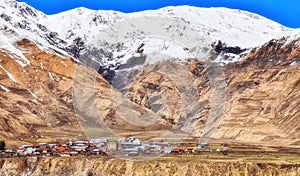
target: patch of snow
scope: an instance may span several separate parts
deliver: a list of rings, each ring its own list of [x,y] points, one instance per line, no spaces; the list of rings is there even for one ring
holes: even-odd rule
[[[0,30],[0,39],[1,37],[0,44],[0,48],[1,48],[18,56],[19,57],[13,57],[12,55],[8,55],[12,58],[16,59],[16,62],[22,66],[22,67],[26,66],[30,64],[30,61],[24,56],[22,51],[21,50],[16,48],[13,44],[18,40],[20,40],[21,39],[12,34],[8,33],[6,33],[2,30]]]
[[[238,55],[230,53],[225,53],[227,54],[219,54],[215,60],[213,62],[218,63],[229,64],[227,63],[237,62],[241,60],[241,57]]]
[[[194,58],[193,54],[188,51],[184,49],[186,47],[181,44],[175,41],[171,41],[171,40],[166,38],[155,36],[148,36],[142,40],[138,40],[134,41],[131,43],[127,43],[127,50],[122,50],[119,52],[115,52],[114,55],[115,60],[114,58],[112,61],[106,61],[106,62],[111,64],[116,65],[116,61],[118,57],[123,56],[122,58],[117,61],[120,63],[125,64],[129,59],[134,57],[139,58],[137,57],[147,56],[144,65],[148,64],[152,64],[157,62],[169,59],[174,59],[183,60],[187,58]],[[141,49],[143,49],[143,54],[137,53],[136,52],[137,48],[139,47],[141,43],[144,45]]]
[[[66,57],[56,52],[54,54],[61,58],[66,59]]]
[[[28,90],[32,96],[36,99],[37,99],[39,98],[35,95],[37,94],[35,94],[29,90]]]
[[[64,61],[61,61],[62,65],[63,63],[65,67],[69,67],[68,66]]]
[[[44,70],[43,63],[44,62],[40,62],[40,68]]]
[[[14,58],[15,57],[10,54],[8,54],[10,58]]]
[[[189,51],[185,51],[184,48],[186,47],[179,43],[174,41],[170,41],[170,40],[166,38],[155,37],[151,38],[153,37],[149,38],[145,38],[143,42],[145,45],[143,48],[146,55],[148,54],[159,53],[159,54],[168,56],[170,58],[175,58],[182,59],[182,60],[187,58],[194,57]],[[151,62],[150,60],[149,63],[154,62],[161,60],[161,59],[156,60],[150,57],[151,58]]]
[[[48,72],[50,79],[54,81],[54,78],[51,72]]]
[[[7,74],[9,78],[15,82],[17,82],[13,75],[9,72],[1,65],[0,64],[0,68]]]
[[[2,85],[0,85],[0,88],[6,92],[10,92],[10,90],[4,86]]]
[[[290,66],[295,66],[299,64],[297,63],[299,62],[295,61],[291,63]]]
[[[285,46],[286,45],[297,39],[299,40],[299,41],[298,40],[295,44],[299,46],[300,46],[300,41],[299,43],[300,40],[300,29],[296,29],[291,31],[290,31],[289,35],[286,36],[287,40],[286,38]]]

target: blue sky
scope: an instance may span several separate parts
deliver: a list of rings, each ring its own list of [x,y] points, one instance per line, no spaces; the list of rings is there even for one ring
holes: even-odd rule
[[[78,7],[86,7],[92,9],[110,10],[114,10],[124,12],[134,12],[143,10],[156,9],[167,6],[185,5],[189,5],[201,7],[225,7],[237,9],[245,10],[256,13],[278,22],[279,23],[288,27],[295,28],[300,28],[300,0],[17,0],[25,2],[37,9],[47,14],[52,14],[71,9]]]

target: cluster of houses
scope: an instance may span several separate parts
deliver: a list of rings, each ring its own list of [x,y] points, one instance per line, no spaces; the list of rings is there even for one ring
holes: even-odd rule
[[[122,138],[116,141],[112,141],[105,138],[92,139],[89,141],[82,141],[68,142],[64,144],[54,143],[40,143],[36,145],[30,145],[26,144],[22,145],[16,150],[6,150],[0,151],[0,156],[4,156],[8,157],[15,156],[65,156],[88,155],[107,155],[105,154],[114,155],[132,156],[145,155],[157,155],[165,153],[193,153],[200,149],[208,149],[208,143],[202,143],[197,147],[181,147],[173,146],[167,142],[150,142],[144,143],[140,140],[133,137],[129,137],[127,138]]]
[[[104,154],[104,152],[99,149],[96,145],[90,142],[86,141],[78,141],[74,142],[68,142],[65,144],[54,143],[52,144],[44,143],[40,143],[36,145],[30,145],[26,144],[22,145],[16,150],[4,150],[0,152],[1,157],[2,156],[69,156],[82,154],[86,155],[90,155],[94,154],[95,155]]]

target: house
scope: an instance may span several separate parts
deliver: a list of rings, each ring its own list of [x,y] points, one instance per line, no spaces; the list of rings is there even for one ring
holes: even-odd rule
[[[160,145],[155,145],[147,144],[145,148],[145,153],[148,154],[158,154],[162,153],[163,149]]]
[[[171,153],[184,153],[185,151],[185,147],[174,147],[173,149],[172,147]]]
[[[172,152],[172,148],[171,147],[167,147],[163,149],[163,153],[168,154]]]
[[[15,156],[15,151],[13,150],[1,150],[0,153],[0,157],[10,157]]]
[[[92,139],[91,138],[90,143],[96,145],[98,147],[103,147],[107,145],[108,143],[108,139],[106,138],[98,138],[96,139]]]
[[[85,144],[89,144],[89,142],[87,141],[75,141],[73,145]]]
[[[126,156],[138,156],[139,154],[139,150],[136,148],[126,148],[122,150],[122,154]]]
[[[156,142],[152,141],[147,144],[152,145],[158,145],[162,147],[162,148],[167,147],[169,147],[171,145],[167,142]]]
[[[116,141],[109,141],[107,145],[107,151],[117,151],[118,149],[118,142]]]
[[[81,144],[77,144],[70,147],[70,149],[77,151],[85,151],[89,148],[88,144],[79,143]]]
[[[206,142],[201,142],[198,146],[198,148],[203,149],[209,148],[209,144]]]
[[[32,153],[31,149],[32,151],[32,145],[24,144],[25,145],[21,145],[17,150],[17,155],[24,155],[31,154]]]
[[[97,138],[95,139],[91,139],[90,141],[90,145],[93,145],[97,147],[103,147],[107,146],[108,142],[108,139],[106,138]]]
[[[63,152],[63,151],[67,150],[67,147],[62,145],[60,146],[55,147],[55,150],[59,152]]]
[[[129,138],[124,138],[120,139],[119,143],[123,149],[128,148],[134,148],[140,146],[142,146],[142,144],[141,140],[137,139],[133,137],[127,137]]]

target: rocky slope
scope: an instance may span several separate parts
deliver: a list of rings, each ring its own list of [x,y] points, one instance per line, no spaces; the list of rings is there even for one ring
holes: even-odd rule
[[[7,139],[23,140],[32,138],[33,140],[44,137],[37,131],[39,128],[52,129],[53,127],[68,126],[78,126],[75,117],[74,117],[73,106],[70,100],[72,96],[73,71],[76,63],[69,58],[65,58],[59,57],[54,53],[58,52],[53,50],[51,54],[39,49],[33,42],[26,39],[24,39],[15,43],[15,47],[24,51],[24,56],[30,61],[30,65],[23,67],[16,61],[21,58],[14,53],[1,49],[0,53],[1,57],[0,62],[1,67],[0,72],[1,77],[0,82],[1,87],[0,91],[1,107],[1,138]]]
[[[275,51],[271,48],[278,45],[271,42],[258,49],[254,50],[246,57],[244,61],[230,64],[223,66],[216,66],[214,72],[215,76],[210,76],[211,72],[212,64],[192,59],[182,65],[175,62],[170,61],[159,63],[146,67],[141,71],[135,70],[125,74],[120,74],[125,81],[132,76],[132,74],[136,75],[132,81],[119,89],[132,101],[154,111],[173,125],[186,132],[192,129],[192,135],[199,136],[206,135],[203,129],[208,123],[212,119],[216,129],[207,136],[217,139],[224,139],[250,143],[257,143],[269,145],[289,145],[298,146],[300,141],[299,126],[299,88],[299,55],[298,46],[295,46],[295,41],[288,45],[279,47]],[[185,101],[184,98],[192,98],[199,97],[196,101]],[[183,79],[178,79],[171,77],[174,74]],[[186,90],[193,95],[190,96],[182,90]],[[185,107],[186,102],[191,103]],[[224,72],[222,75],[216,72]],[[277,52],[277,56],[272,54]],[[170,71],[174,69],[175,73]]]
[[[22,60],[19,56],[4,49],[0,49],[0,73],[1,77],[0,82],[0,93],[1,104],[0,108],[1,114],[0,118],[1,138],[7,140],[9,145],[19,141],[37,142],[38,141],[57,141],[74,139],[86,139],[83,135],[78,122],[82,116],[96,119],[96,121],[102,118],[111,126],[119,127],[136,128],[120,118],[120,115],[115,114],[112,105],[112,99],[111,94],[112,86],[93,69],[77,63],[73,59],[61,54],[56,50],[52,50],[42,51],[36,44],[31,41],[26,39],[22,39],[13,44],[15,48],[23,51],[23,54],[30,63],[25,66],[20,65],[18,61]],[[133,104],[137,113],[150,112],[147,108]],[[169,125],[163,120],[150,129],[164,128]],[[91,100],[95,92],[97,95],[96,107],[89,112],[89,107],[93,107]],[[86,92],[79,97],[73,96],[77,91]],[[84,80],[79,80],[78,76],[80,73],[85,74]],[[76,111],[78,107],[83,108],[85,112]],[[88,81],[92,81],[93,87],[88,87]],[[102,116],[99,116],[97,108]],[[74,103],[79,106],[74,107]],[[117,97],[122,95],[115,94]],[[102,103],[98,103],[99,99]]]
[[[299,126],[297,122],[299,119],[299,90],[299,64],[300,59],[299,54],[299,38],[287,43],[285,38],[277,41],[271,41],[267,43],[260,48],[254,50],[246,57],[244,61],[231,64],[224,68],[224,71],[227,76],[227,88],[228,92],[227,96],[228,100],[225,112],[224,123],[220,126],[221,130],[216,135],[220,137],[225,135],[229,138],[233,138],[237,140],[241,140],[247,139],[250,141],[258,140],[269,143],[275,142],[279,144],[283,142],[292,144],[296,146],[299,145]],[[236,130],[232,127],[236,125]]]
[[[239,162],[235,163],[227,162],[215,162],[213,163],[205,161],[192,162],[190,161],[127,161],[119,159],[103,158],[33,158],[23,158],[1,159],[0,162],[0,167],[1,175],[8,175],[12,174],[27,175],[85,175],[90,176],[94,175],[96,176],[111,175],[126,176],[135,175],[139,176],[150,175],[176,175],[181,176],[200,175],[233,175],[237,176],[268,175],[297,175],[300,171],[299,165],[293,164],[251,163]]]

